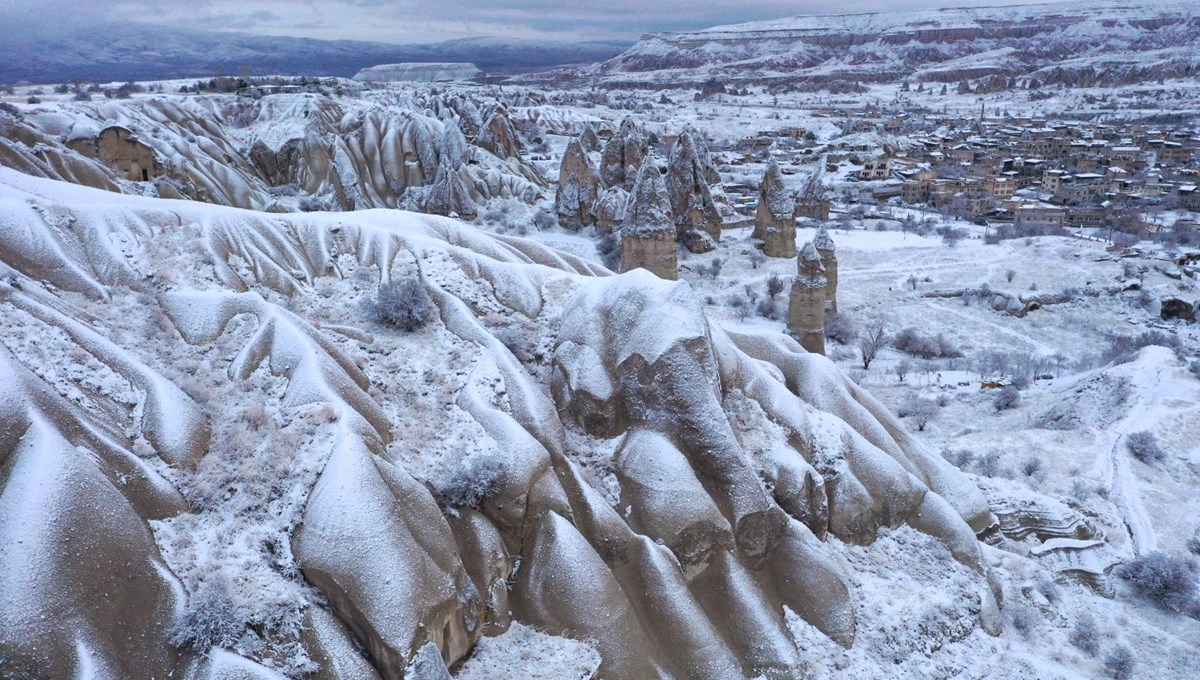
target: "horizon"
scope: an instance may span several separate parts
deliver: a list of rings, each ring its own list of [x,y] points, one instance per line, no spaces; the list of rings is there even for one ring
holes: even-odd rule
[[[329,40],[355,40],[399,45],[428,44],[460,39],[497,38],[517,41],[604,42],[632,42],[649,33],[697,30],[716,26],[808,16],[868,14],[891,12],[1068,4],[1076,0],[981,0],[973,3],[960,0],[877,0],[850,7],[832,0],[757,0],[731,8],[716,0],[701,0],[692,3],[668,2],[649,7],[633,0],[615,0],[602,10],[578,1],[510,0],[501,3],[468,1],[449,8],[402,0],[307,0],[298,6],[281,0],[214,0],[150,2],[146,0],[72,3],[68,0],[48,0],[33,6],[23,0],[0,0],[0,36],[13,45],[54,37],[77,37],[99,23],[118,23],[133,15],[139,18],[132,23],[172,29],[216,33]],[[474,17],[470,21],[456,18],[467,15]]]

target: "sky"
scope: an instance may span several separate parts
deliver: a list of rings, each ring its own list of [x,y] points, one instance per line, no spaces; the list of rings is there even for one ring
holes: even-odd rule
[[[645,32],[693,29],[717,25],[808,14],[849,13],[947,7],[1025,4],[1018,0],[463,0],[0,0],[0,36],[61,33],[99,22],[132,20],[176,27],[330,39],[348,39],[400,43],[425,43],[464,37],[495,36],[514,39],[589,40],[634,40]]]

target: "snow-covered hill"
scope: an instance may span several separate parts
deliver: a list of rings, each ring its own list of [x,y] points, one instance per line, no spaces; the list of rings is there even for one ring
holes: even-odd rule
[[[590,63],[609,58],[628,46],[627,42],[596,41],[566,42],[488,38],[464,38],[437,43],[400,45],[348,40],[325,40],[181,29],[124,21],[53,32],[7,33],[0,43],[0,83],[32,82],[51,83],[82,79],[100,82],[229,75],[247,71],[253,75],[353,76],[360,69],[379,64],[406,62],[471,62],[490,74],[519,73],[570,64]]]
[[[996,75],[1007,77],[1034,76],[1045,83],[1088,77],[1079,71],[1091,67],[1093,82],[1119,83],[1192,74],[1200,63],[1195,46],[1200,38],[1200,12],[1194,3],[1111,0],[1007,7],[812,16],[717,27],[693,32],[650,34],[622,54],[602,64],[579,71],[584,79],[608,84],[641,86],[699,84],[713,78],[727,82],[791,83],[919,81],[950,81]],[[1054,69],[1079,58],[1088,58],[1062,71]]]

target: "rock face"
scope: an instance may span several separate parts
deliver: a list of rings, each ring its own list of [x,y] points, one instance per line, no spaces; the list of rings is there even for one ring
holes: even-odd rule
[[[670,220],[670,204],[662,174],[656,161],[652,157],[643,163],[632,191],[620,231],[621,243],[621,272],[642,268],[664,279],[673,280],[678,279],[676,240],[676,231]]]
[[[599,197],[595,206],[596,226],[602,233],[612,233],[619,229],[624,219],[629,199],[629,193],[619,187],[610,187]]]
[[[707,316],[689,285],[636,270],[618,276],[525,239],[492,237],[452,219],[401,212],[271,215],[184,201],[122,196],[0,170],[0,315],[0,657],[15,677],[246,678],[441,678],[480,641],[519,622],[594,647],[604,679],[793,677],[806,671],[783,607],[837,645],[853,647],[859,624],[878,614],[860,604],[843,543],[871,544],[885,528],[919,532],[944,547],[918,559],[944,560],[978,588],[980,620],[994,609],[976,536],[997,523],[975,483],[906,434],[894,417],[829,363],[782,335],[729,332]],[[374,322],[361,311],[377,284],[399,279],[419,285],[434,310],[424,327],[408,333]],[[652,160],[643,165],[622,232],[674,235],[662,174]],[[520,359],[509,349],[511,334],[533,328],[546,349]],[[820,277],[819,257],[811,244],[802,259],[813,281]]]
[[[576,230],[596,223],[595,211],[599,193],[601,189],[599,176],[581,140],[573,139],[567,146],[560,169],[558,188],[555,199],[555,209],[560,225],[565,228]]]
[[[788,328],[791,333],[796,336],[804,349],[815,354],[824,354],[824,325],[826,298],[828,279],[819,253],[813,242],[808,242],[799,254],[797,264],[798,272],[791,289],[789,303]]]
[[[715,242],[720,240],[722,219],[714,202],[710,187],[716,172],[706,154],[703,162],[698,151],[693,131],[685,130],[679,137],[671,151],[666,183],[671,205],[671,216],[680,236],[691,230],[698,230],[707,233]],[[719,176],[715,183],[719,183]]]
[[[402,63],[377,65],[362,69],[352,79],[364,82],[424,82],[422,83],[476,80],[486,75],[472,63]]]
[[[1012,77],[1052,75],[1061,82],[1076,83],[1088,72],[1095,79],[1094,67],[1079,64],[1082,59],[1101,57],[1114,67],[1104,71],[1101,86],[1152,80],[1160,75],[1183,77],[1190,73],[1189,57],[1178,56],[1165,60],[1159,50],[1168,45],[1190,44],[1199,37],[1196,7],[1187,3],[1134,3],[1119,1],[1032,6],[895,11],[801,16],[682,32],[648,34],[623,54],[582,72],[594,83],[609,87],[668,86],[699,88],[703,94],[724,91],[726,85],[803,83],[932,81],[945,82],[996,75]],[[839,68],[830,70],[830,59],[837,60]]]
[[[479,206],[499,197],[537,202],[546,184],[536,169],[520,160],[517,133],[500,109],[484,123],[475,102],[454,93],[399,99],[369,92],[356,99],[311,94],[275,95],[251,101],[227,95],[142,98],[109,102],[99,109],[83,103],[64,103],[54,115],[35,111],[22,122],[5,120],[0,127],[0,164],[37,176],[56,178],[108,190],[139,194],[146,191],[143,180],[153,180],[160,196],[275,212],[296,211],[299,197],[289,202],[281,196],[312,197],[319,205],[343,211],[379,208],[423,209],[427,188],[437,180],[441,164],[459,172],[471,200]],[[468,145],[463,131],[469,131],[477,145]]]
[[[519,159],[522,146],[519,136],[509,117],[505,107],[497,106],[487,119],[475,140],[476,144],[501,159]]]
[[[792,196],[784,184],[782,174],[778,165],[772,162],[765,173],[760,185],[753,237],[763,241],[763,253],[770,257],[790,258],[796,256],[796,241],[795,203]]]
[[[837,313],[838,263],[835,244],[823,225],[818,230],[813,240],[813,244],[816,249],[824,268],[827,281],[826,292],[826,307],[829,312]]]
[[[649,150],[647,135],[637,124],[630,119],[626,119],[622,123],[617,133],[610,138],[603,149],[600,168],[600,175],[605,187],[617,186],[629,191],[638,176],[638,171]]]
[[[457,170],[452,170],[450,164],[446,163],[440,166],[433,184],[429,186],[427,196],[422,207],[424,212],[438,215],[455,216],[472,220],[477,214],[477,207],[471,197],[466,184]]]

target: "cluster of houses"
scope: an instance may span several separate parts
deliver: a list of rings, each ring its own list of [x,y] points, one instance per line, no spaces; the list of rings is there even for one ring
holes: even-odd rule
[[[853,178],[872,183],[863,199],[887,199],[895,197],[910,205],[927,205],[963,218],[1041,228],[1090,227],[1127,223],[1149,207],[1173,207],[1200,212],[1200,136],[1192,131],[1163,129],[1155,126],[1048,122],[1040,119],[984,119],[969,121],[958,120],[938,126],[938,132],[917,136],[908,149],[884,148],[859,159]]]

